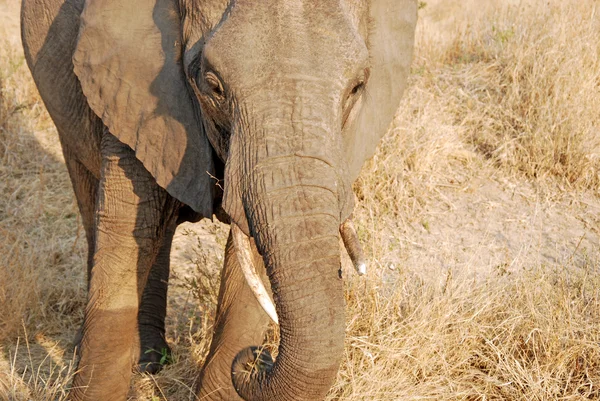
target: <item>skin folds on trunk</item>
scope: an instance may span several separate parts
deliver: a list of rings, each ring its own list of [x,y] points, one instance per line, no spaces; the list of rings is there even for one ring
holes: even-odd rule
[[[246,350],[240,353],[232,369],[234,387],[245,400],[316,400],[323,399],[334,380],[342,357],[344,340],[344,306],[342,281],[339,275],[340,255],[338,235],[340,222],[336,175],[332,166],[319,158],[292,155],[263,161],[256,166],[248,176],[250,180],[245,202],[250,208],[248,218],[252,233],[263,256],[272,288],[280,324],[280,343],[277,361],[271,366],[267,362],[252,375],[245,372],[254,363],[251,352]]]

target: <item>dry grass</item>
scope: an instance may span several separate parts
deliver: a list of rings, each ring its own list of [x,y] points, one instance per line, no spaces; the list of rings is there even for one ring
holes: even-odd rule
[[[600,400],[600,258],[597,220],[584,219],[585,236],[574,235],[566,219],[562,231],[574,244],[555,259],[506,257],[506,261],[488,266],[472,265],[470,273],[454,268],[453,259],[463,251],[439,242],[423,242],[420,232],[435,232],[427,219],[477,207],[466,197],[475,182],[501,182],[514,193],[529,193],[522,203],[546,208],[563,210],[565,197],[572,207],[581,207],[580,196],[597,203],[600,186],[600,21],[597,0],[521,1],[519,7],[500,7],[496,2],[433,0],[422,3],[417,52],[410,86],[394,129],[384,140],[372,163],[368,163],[355,187],[360,202],[356,212],[357,226],[372,262],[367,280],[354,276],[344,259],[347,305],[347,334],[345,358],[328,400]],[[81,320],[85,300],[84,263],[85,242],[65,167],[61,160],[55,132],[33,87],[20,52],[7,42],[0,46],[0,313],[0,400],[64,400],[73,372],[71,341]],[[206,222],[187,235],[192,251],[178,250],[172,281],[168,335],[175,361],[156,377],[135,377],[129,398],[140,400],[191,400],[198,370],[208,349],[222,249],[227,228]],[[443,269],[400,257],[424,245],[433,244]],[[542,256],[560,247],[531,238],[526,245]],[[487,252],[483,240],[473,252]]]
[[[585,268],[565,268],[560,270],[538,267],[506,276],[493,276],[482,282],[455,280],[450,275],[443,285],[436,287],[425,282],[413,273],[403,274],[392,284],[393,290],[383,291],[377,281],[351,280],[346,291],[350,311],[345,363],[330,399],[373,400],[407,400],[411,399],[452,400],[557,400],[600,399],[600,335],[598,321],[600,310],[599,269],[591,263]]]
[[[83,240],[77,232],[77,212],[65,167],[61,161],[56,159],[51,150],[42,148],[39,141],[49,134],[55,139],[55,133],[42,105],[26,68],[22,54],[7,42],[0,44],[0,289],[0,343],[2,347],[0,355],[0,399],[19,399],[52,400],[65,391],[65,386],[72,371],[71,356],[66,353],[68,341],[65,336],[71,334],[81,320],[85,297],[82,265]]]
[[[66,286],[56,277],[71,276],[70,266],[80,263],[83,238],[75,238],[78,216],[66,170],[63,163],[42,147],[37,139],[50,130],[54,131],[29,77],[21,54],[5,45],[0,51],[0,60],[7,60],[0,67],[0,195],[2,199],[0,206],[0,277],[11,278],[0,285],[0,300],[5,312],[0,315],[0,338],[13,337],[21,330],[23,323],[32,333],[39,325],[38,318],[59,313],[65,316],[51,328],[50,335],[60,332],[80,318],[84,285],[76,283],[84,276],[80,272],[74,277],[69,277],[74,285]]]
[[[492,13],[476,21],[472,21],[441,48],[425,47],[415,66],[420,81],[427,87],[433,88],[444,101],[448,110],[461,130],[461,139],[497,166],[523,173],[526,177],[540,180],[555,179],[568,188],[598,190],[600,183],[600,131],[598,105],[600,101],[600,49],[597,42],[600,25],[596,1],[560,1],[541,6],[539,2]]]

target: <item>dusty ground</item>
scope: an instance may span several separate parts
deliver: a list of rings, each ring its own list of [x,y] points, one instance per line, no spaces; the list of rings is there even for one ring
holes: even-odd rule
[[[597,283],[600,270],[600,198],[596,187],[578,188],[557,180],[538,180],[498,166],[461,137],[467,126],[444,109],[443,89],[422,86],[427,77],[429,55],[436,47],[451,46],[458,32],[466,30],[475,21],[502,13],[493,0],[447,1],[422,1],[414,78],[395,125],[372,162],[366,166],[356,188],[360,202],[356,212],[359,232],[369,254],[371,271],[366,279],[356,279],[345,260],[349,310],[347,359],[330,399],[479,399],[595,399],[600,396],[591,377],[600,378],[598,362],[586,364],[588,354],[598,356],[599,317],[584,311],[576,317],[585,328],[566,328],[542,346],[549,355],[569,359],[549,344],[568,343],[567,339],[582,338],[588,348],[575,358],[589,369],[581,385],[571,392],[569,384],[545,384],[560,374],[538,367],[560,363],[539,359],[520,361],[521,352],[504,358],[496,347],[497,361],[490,363],[500,369],[503,360],[516,360],[509,370],[524,370],[504,383],[493,382],[493,369],[471,363],[463,369],[463,362],[486,352],[474,348],[460,363],[453,361],[450,348],[465,346],[480,328],[466,324],[476,320],[488,306],[495,316],[503,313],[496,302],[514,302],[543,288],[548,292],[522,302],[546,308],[543,301],[560,290],[550,284],[560,283],[563,294],[571,294],[568,286],[585,276],[576,291],[582,298],[569,298],[568,304],[590,298],[588,311],[598,311],[598,289],[588,289],[589,283]],[[7,158],[3,159],[6,168],[1,170],[0,239],[5,246],[0,251],[21,261],[13,252],[27,236],[34,237],[45,254],[57,255],[30,263],[45,273],[38,276],[47,281],[57,274],[70,285],[67,291],[57,282],[50,297],[40,284],[39,299],[50,300],[56,305],[18,309],[10,303],[11,292],[0,288],[0,310],[14,310],[21,325],[0,338],[0,400],[61,399],[68,384],[71,355],[70,341],[79,325],[85,295],[83,277],[84,241],[55,132],[37,98],[28,103],[36,120],[19,129],[41,153],[44,167],[27,166],[22,173],[31,175],[35,188],[24,193]],[[179,227],[174,244],[169,310],[169,336],[177,363],[155,378],[136,378],[130,399],[193,399],[189,389],[209,343],[201,335],[210,331],[210,313],[214,311],[219,265],[228,228],[218,223],[203,222],[195,225],[187,224]],[[0,45],[17,49],[9,55],[19,63],[18,1],[0,0]],[[385,319],[396,314],[406,327],[442,347],[423,357],[404,326],[381,337]],[[498,336],[507,321],[522,319],[536,326],[527,329],[530,336],[546,327],[531,317],[545,314],[517,308],[514,314],[495,322],[480,322]],[[447,321],[468,327],[453,344],[427,323]],[[45,207],[44,213],[33,216],[18,206],[19,196],[28,201],[27,208]],[[505,6],[528,8],[538,1],[504,1]],[[393,364],[405,364],[408,359],[421,367],[417,373]],[[419,308],[428,301],[441,315]],[[3,270],[15,273],[24,265],[20,262]],[[457,87],[452,89],[459,98],[469,88]],[[548,312],[544,318],[554,321],[565,318]],[[479,304],[464,316],[455,311]],[[456,293],[444,299],[451,282]],[[45,191],[41,201],[29,200],[38,197],[40,188]],[[420,315],[422,323],[405,323]],[[589,149],[589,155],[600,154],[600,148]],[[44,387],[53,388],[49,395],[42,396]],[[555,271],[569,272],[556,279]],[[402,378],[390,374],[395,370],[402,373]],[[483,342],[496,344],[493,336]],[[548,332],[559,329],[549,324]],[[462,366],[456,372],[448,366]]]

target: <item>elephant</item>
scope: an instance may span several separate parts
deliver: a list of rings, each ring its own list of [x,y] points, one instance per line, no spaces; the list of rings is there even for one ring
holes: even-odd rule
[[[139,0],[22,0],[22,38],[26,60],[45,106],[57,129],[88,242],[88,296],[81,333],[78,368],[69,396],[71,400],[126,400],[133,367],[151,373],[159,370],[158,356],[148,350],[169,349],[164,337],[170,247],[177,224],[215,217],[232,225],[226,248],[211,348],[199,375],[198,399],[249,400],[323,400],[335,380],[344,352],[345,320],[340,237],[360,273],[366,268],[351,218],[355,203],[352,185],[394,118],[410,72],[417,16],[417,0]],[[270,317],[278,323],[280,338],[276,360],[260,347]]]

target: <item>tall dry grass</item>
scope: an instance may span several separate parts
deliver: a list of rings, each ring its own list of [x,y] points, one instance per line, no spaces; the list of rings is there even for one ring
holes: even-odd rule
[[[82,253],[84,238],[77,239],[78,216],[65,166],[56,156],[56,134],[39,98],[26,68],[22,52],[3,40],[0,44],[0,376],[0,400],[54,400],[58,394],[65,393],[67,381],[65,375],[72,367],[67,347],[82,316],[85,297],[82,264]],[[54,142],[53,149],[45,149],[39,143],[49,136]]]
[[[0,288],[0,299],[4,313],[0,314],[0,340],[17,334],[24,326],[33,332],[40,324],[38,320],[58,313],[65,316],[53,323],[51,334],[59,332],[73,324],[81,315],[80,311],[84,297],[84,285],[63,286],[62,276],[68,276],[69,284],[75,284],[82,274],[74,278],[68,267],[80,263],[81,249],[85,238],[79,238],[74,243],[74,235],[79,235],[77,227],[78,216],[65,166],[49,150],[42,147],[38,140],[49,131],[55,137],[54,130],[45,112],[26,69],[22,54],[6,45],[1,46],[0,60],[6,60],[0,67],[0,195],[2,199],[0,206],[0,277],[6,278]]]
[[[382,292],[381,283],[373,277],[366,282],[353,278],[346,289],[349,311],[345,360],[329,399],[372,400],[565,400],[600,399],[600,319],[600,274],[596,260],[586,266],[552,268],[536,266],[507,276],[492,276],[483,282],[449,278],[440,286],[430,285],[412,271],[401,275],[391,284],[392,290]]]
[[[492,274],[475,277],[450,269],[441,270],[435,280],[424,274],[425,265],[403,265],[394,259],[399,246],[394,236],[421,222],[422,215],[444,197],[444,187],[461,187],[470,180],[506,179],[517,186],[532,183],[538,190],[557,195],[588,191],[597,197],[599,186],[600,25],[594,0],[500,2],[435,0],[422,2],[417,50],[410,85],[392,132],[385,137],[373,161],[367,164],[354,188],[360,201],[355,213],[358,230],[371,261],[368,279],[356,277],[344,259],[345,290],[347,305],[347,334],[344,362],[327,400],[600,400],[600,253],[574,248],[571,255],[552,263],[520,263],[496,267]],[[21,54],[7,43],[0,48],[0,400],[64,400],[74,371],[70,342],[81,320],[85,299],[84,262],[85,243],[66,171],[57,151],[56,135],[31,82]],[[209,344],[219,269],[226,228],[204,222],[204,230],[217,238],[215,246],[200,240],[190,258],[198,266],[188,271],[174,267],[168,334],[175,361],[155,377],[135,377],[129,399],[144,400],[193,400],[193,386]],[[435,22],[448,13],[456,16],[437,26]]]
[[[600,22],[594,2],[565,1],[550,7],[529,9],[528,27],[523,25],[520,12],[513,11],[485,32],[467,31],[442,55],[444,63],[464,70],[449,78],[459,82],[449,84],[464,89],[456,95],[456,116],[465,127],[467,137],[480,152],[500,166],[511,168],[534,178],[556,177],[568,188],[583,188],[597,190],[600,183],[600,133],[598,105],[600,101],[600,54],[598,50],[598,36]]]
[[[444,99],[458,126],[462,128],[462,139],[494,164],[539,180],[554,179],[568,188],[597,190],[600,183],[600,128],[598,106],[600,102],[600,52],[598,44],[600,21],[597,1],[569,1],[557,2],[522,2],[522,6],[496,12],[476,21],[471,21],[443,48],[428,46],[417,65],[420,75],[435,81],[430,83]]]

